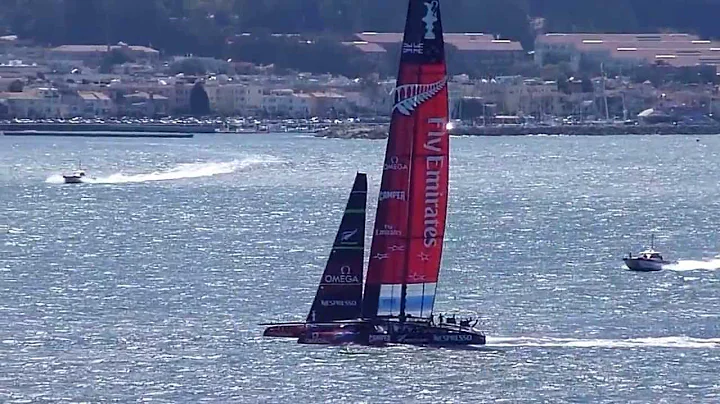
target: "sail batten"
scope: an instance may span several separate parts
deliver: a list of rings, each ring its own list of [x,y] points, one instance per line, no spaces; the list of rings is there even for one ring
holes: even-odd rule
[[[432,315],[441,259],[447,207],[449,148],[446,126],[448,119],[447,75],[439,0],[410,0],[396,88],[393,92],[394,101],[378,204],[363,302],[363,316],[369,318],[380,316],[418,317],[427,318]]]

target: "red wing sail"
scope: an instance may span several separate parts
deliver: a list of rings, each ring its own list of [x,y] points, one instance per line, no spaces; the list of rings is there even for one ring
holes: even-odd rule
[[[363,304],[363,317],[392,316],[431,317],[441,258],[447,207],[449,148],[446,126],[448,115],[447,75],[439,0],[410,0],[407,18],[389,135],[373,236]]]
[[[367,187],[367,179],[365,173],[357,173],[356,178],[339,228],[313,303],[307,318],[307,323],[318,323],[359,318],[361,314],[362,288],[365,230]]]

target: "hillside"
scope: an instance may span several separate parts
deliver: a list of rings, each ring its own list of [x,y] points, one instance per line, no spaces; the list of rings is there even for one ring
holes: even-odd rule
[[[303,50],[297,50],[297,44],[280,43],[284,48],[270,47],[270,39],[252,42],[232,40],[237,33],[251,32],[262,38],[262,33],[301,33],[326,39],[328,43],[314,50],[320,52],[334,47],[328,44],[360,31],[402,31],[406,0],[68,0],[3,0],[4,5],[0,10],[0,33],[11,33],[49,45],[66,44],[92,44],[123,41],[127,43],[152,46],[168,54],[191,54],[279,64],[291,68]],[[545,18],[545,31],[564,32],[647,32],[667,30],[696,33],[706,37],[720,37],[720,27],[713,18],[720,14],[720,3],[713,0],[544,0],[444,0],[443,7],[445,29],[449,32],[486,32],[521,41],[527,49],[532,47],[534,33],[530,25],[531,16]],[[277,62],[278,49],[284,49],[291,54],[283,61]],[[342,56],[344,50],[334,49],[332,55]]]

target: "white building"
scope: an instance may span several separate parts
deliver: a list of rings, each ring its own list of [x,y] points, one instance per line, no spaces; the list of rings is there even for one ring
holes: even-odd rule
[[[563,94],[559,91],[557,81],[545,81],[537,79],[524,79],[519,76],[505,76],[490,80],[483,80],[476,85],[476,94],[483,98],[485,104],[495,104],[501,113],[516,115],[533,115],[540,116],[546,114],[556,114],[561,113]]]
[[[77,93],[83,102],[83,106],[82,115],[88,117],[102,117],[112,115],[114,103],[109,96],[101,92],[81,91]]]
[[[314,115],[313,98],[310,94],[297,94],[291,89],[270,90],[263,98],[262,108],[267,114],[285,116],[295,118],[307,118]]]
[[[59,91],[54,88],[40,88],[27,91],[14,93],[12,92],[0,93],[0,99],[6,100],[10,116],[18,118],[43,118],[62,117],[66,115],[66,107],[61,101],[61,97]]]

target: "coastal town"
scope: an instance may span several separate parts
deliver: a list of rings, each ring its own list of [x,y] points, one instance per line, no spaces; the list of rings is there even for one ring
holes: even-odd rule
[[[392,107],[395,79],[370,72],[363,77],[308,73],[243,61],[164,54],[150,46],[125,43],[44,47],[14,35],[0,37],[0,118],[6,124],[85,122],[175,122],[203,124],[219,131],[319,131],[333,125],[359,122],[385,122]],[[503,128],[521,125],[542,134],[546,127],[589,127],[619,125],[628,133],[628,126],[669,126],[668,133],[682,131],[682,127],[693,127],[693,134],[717,126],[716,111],[720,111],[717,68],[720,63],[720,43],[684,33],[644,34],[583,34],[545,33],[537,35],[531,51],[518,42],[479,33],[446,33],[445,37],[451,73],[449,80],[451,114],[457,131],[503,134]],[[363,32],[340,44],[355,54],[368,59],[395,58],[401,52],[421,52],[402,42],[401,33]],[[277,34],[304,41],[300,35]]]

